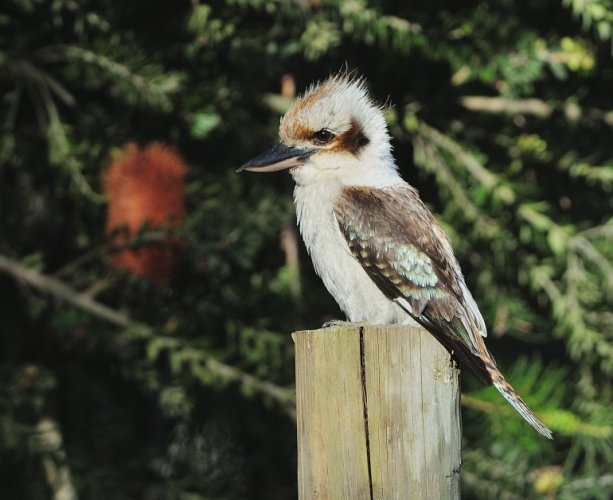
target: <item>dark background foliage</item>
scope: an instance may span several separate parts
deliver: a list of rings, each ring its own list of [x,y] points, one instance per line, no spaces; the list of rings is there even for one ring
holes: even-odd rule
[[[278,119],[291,101],[291,82],[299,91],[345,66],[364,75],[375,98],[390,105],[387,114],[400,173],[417,188],[448,232],[491,332],[488,344],[504,373],[557,435],[552,443],[539,438],[491,389],[482,389],[470,375],[463,377],[463,497],[469,498],[610,498],[613,493],[613,413],[611,407],[613,360],[613,195],[613,64],[613,7],[610,0],[466,1],[399,2],[356,0],[234,0],[227,2],[6,0],[0,8],[0,492],[1,498],[293,498],[296,493],[295,427],[292,418],[293,348],[289,332],[318,326],[342,315],[319,281],[295,233],[289,176],[235,175],[234,168],[275,141]],[[111,249],[105,231],[105,197],[100,179],[112,153],[129,141],[144,145],[157,140],[173,146],[188,162],[187,220],[179,232],[186,242],[173,278],[161,287],[109,268]]]

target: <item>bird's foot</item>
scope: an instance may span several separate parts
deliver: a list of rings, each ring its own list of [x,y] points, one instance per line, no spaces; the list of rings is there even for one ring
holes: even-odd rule
[[[369,326],[372,324],[364,321],[359,322],[355,322],[339,320],[330,320],[323,323],[322,327],[323,329],[335,327],[360,327]]]
[[[321,328],[325,329],[334,327],[339,326],[344,323],[346,323],[345,321],[333,319],[334,320],[330,320],[323,323]]]

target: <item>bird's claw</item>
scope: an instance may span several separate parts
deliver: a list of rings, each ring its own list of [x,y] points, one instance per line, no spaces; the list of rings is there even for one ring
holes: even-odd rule
[[[350,321],[336,320],[330,320],[323,323],[322,327],[323,329],[335,327],[362,327],[371,326],[372,324],[368,322],[360,321],[354,322]]]
[[[330,328],[334,327],[339,326],[343,323],[345,323],[344,321],[340,320],[332,319],[334,320],[330,320],[323,323],[322,326],[323,329]]]

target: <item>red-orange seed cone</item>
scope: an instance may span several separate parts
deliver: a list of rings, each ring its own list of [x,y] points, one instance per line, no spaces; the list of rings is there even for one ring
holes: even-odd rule
[[[188,169],[181,157],[171,149],[164,145],[155,143],[141,150],[134,144],[127,144],[121,153],[113,159],[103,178],[103,184],[108,197],[108,206],[106,228],[108,234],[114,233],[113,240],[116,244],[136,237],[145,223],[152,228],[163,226],[167,228],[177,227],[183,223],[185,216],[185,176]],[[147,243],[131,249],[123,249],[113,254],[112,265],[146,278],[155,283],[159,283],[169,278],[172,274],[179,245],[178,239],[169,237],[167,241],[158,243]],[[126,231],[113,232],[124,227]]]

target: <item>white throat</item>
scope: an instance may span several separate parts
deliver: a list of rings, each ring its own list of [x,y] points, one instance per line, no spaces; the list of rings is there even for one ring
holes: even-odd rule
[[[367,153],[371,151],[364,151],[358,158],[349,153],[328,154],[314,157],[302,166],[291,169],[291,174],[298,187],[317,184],[320,189],[334,193],[343,187],[356,186],[362,186],[374,188],[390,187],[404,182],[398,173],[391,152],[381,156]]]

